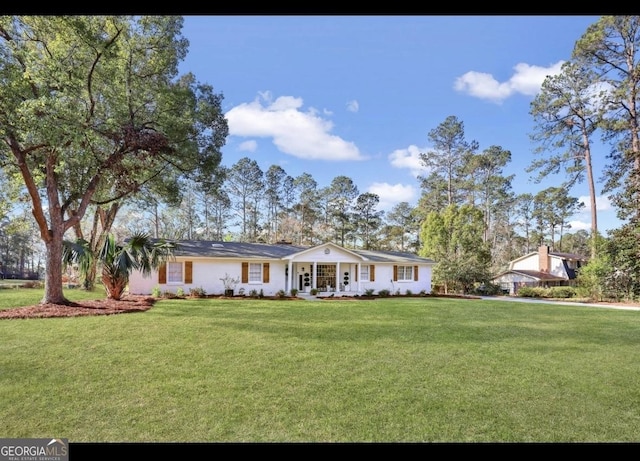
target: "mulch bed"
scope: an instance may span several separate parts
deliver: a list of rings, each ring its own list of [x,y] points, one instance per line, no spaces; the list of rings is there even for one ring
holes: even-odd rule
[[[104,315],[112,315],[125,313],[142,312],[149,310],[153,305],[155,301],[154,297],[128,295],[117,301],[111,299],[89,300],[73,302],[68,305],[50,304],[43,304],[0,310],[0,319],[14,319],[37,318],[89,316]]]

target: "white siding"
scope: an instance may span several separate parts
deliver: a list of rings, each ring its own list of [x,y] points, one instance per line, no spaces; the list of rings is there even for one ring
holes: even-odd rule
[[[539,263],[539,258],[538,254],[533,254],[515,262],[510,266],[514,270],[531,270],[538,271],[540,270]],[[568,278],[567,274],[564,268],[563,262],[561,258],[554,256],[549,256],[549,274],[559,277]]]
[[[269,283],[238,283],[234,290],[237,295],[242,287],[246,296],[253,290],[262,291],[265,296],[274,296],[280,289],[284,289],[285,271],[286,263],[279,260],[243,260],[239,259],[229,260],[211,260],[192,258],[176,258],[176,261],[193,261],[193,278],[192,283],[173,283],[159,284],[157,270],[148,278],[143,278],[141,273],[137,271],[131,274],[129,285],[130,294],[151,294],[154,287],[159,287],[162,293],[167,291],[175,293],[180,287],[187,296],[192,288],[203,288],[207,295],[223,295],[225,288],[221,279],[227,274],[233,278],[238,277],[241,281],[242,262],[269,263]]]
[[[331,246],[329,255],[324,253],[324,246],[317,250],[297,256],[292,266],[292,286],[304,291],[304,287],[299,287],[300,279],[299,275],[303,273],[302,266],[308,272],[313,263],[324,264],[334,264],[338,261],[337,286],[330,285],[340,291],[352,293],[363,293],[368,289],[373,289],[375,293],[385,289],[392,293],[406,294],[407,290],[415,294],[422,292],[431,293],[432,265],[418,265],[418,281],[393,281],[393,263],[383,263],[361,260],[358,256]],[[152,294],[154,288],[158,287],[161,292],[176,292],[180,287],[187,296],[192,288],[203,289],[207,295],[223,295],[225,289],[221,278],[228,274],[232,277],[241,278],[243,262],[269,263],[269,283],[239,283],[235,288],[235,295],[240,294],[240,290],[244,288],[244,295],[249,295],[252,290],[261,291],[266,296],[274,296],[280,289],[290,293],[290,287],[286,286],[287,281],[286,272],[289,262],[282,260],[255,260],[241,258],[213,260],[205,258],[193,258],[177,257],[176,262],[192,261],[192,283],[167,283],[159,285],[158,272],[154,271],[150,277],[145,278],[137,271],[131,274],[129,288],[130,294]],[[358,264],[375,265],[375,282],[360,281],[360,274],[356,275]],[[348,272],[349,283],[344,285],[344,272]],[[397,265],[416,266],[416,263],[402,263]]]
[[[530,270],[539,271],[539,257],[537,253],[536,254],[530,255],[512,263],[511,269],[516,270]]]
[[[375,294],[384,289],[389,290],[390,294],[395,294],[399,291],[401,295],[406,294],[407,290],[411,291],[413,294],[417,294],[424,290],[426,294],[431,292],[431,280],[432,270],[431,266],[418,266],[418,281],[393,281],[393,268],[394,264],[382,263],[374,263],[375,267],[375,282],[361,282],[360,285],[362,293],[368,289],[373,289]],[[402,265],[415,266],[415,264],[395,264]]]
[[[550,256],[550,262],[549,273],[555,276],[564,278],[568,279],[568,275],[565,270],[562,258]]]
[[[129,280],[129,293],[136,295],[150,295],[154,287],[158,285],[158,275],[157,271],[153,271],[149,277],[144,277],[140,271],[135,271],[131,273]]]

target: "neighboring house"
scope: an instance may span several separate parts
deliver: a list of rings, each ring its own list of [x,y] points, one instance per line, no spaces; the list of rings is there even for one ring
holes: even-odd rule
[[[577,270],[586,264],[587,259],[581,255],[549,251],[547,244],[539,247],[538,251],[527,254],[510,262],[508,270],[498,275],[492,279],[494,284],[500,285],[502,289],[512,295],[517,294],[518,288],[525,286],[532,287],[568,286],[575,285]]]
[[[226,288],[222,279],[226,276],[239,279],[234,287],[236,295],[243,293],[248,296],[253,291],[272,297],[281,290],[289,294],[292,288],[304,293],[314,288],[322,294],[347,295],[364,294],[367,289],[376,293],[386,288],[391,293],[407,294],[407,290],[414,294],[431,292],[432,267],[435,261],[404,252],[351,250],[332,243],[326,243],[311,247],[296,246],[285,242],[274,244],[198,241],[177,241],[178,247],[174,258],[145,278],[140,271],[134,271],[129,278],[129,294],[150,294],[156,286],[162,292],[176,292],[180,287],[186,295],[193,289],[202,289],[209,295],[224,294]]]

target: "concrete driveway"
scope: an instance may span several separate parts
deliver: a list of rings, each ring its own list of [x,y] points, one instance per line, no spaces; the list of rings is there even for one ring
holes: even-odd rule
[[[640,311],[640,306],[610,303],[589,303],[565,301],[548,300],[535,298],[500,296],[480,296],[479,298],[484,300],[503,301],[519,302],[566,305],[577,306],[582,306],[615,309],[627,310]]]

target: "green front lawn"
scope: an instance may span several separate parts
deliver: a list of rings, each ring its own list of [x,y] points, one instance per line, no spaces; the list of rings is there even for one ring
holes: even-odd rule
[[[162,300],[147,312],[94,317],[0,320],[0,435],[13,438],[60,437],[76,442],[569,442],[639,441],[640,419],[640,312],[632,311],[500,301],[393,297],[384,299],[351,301],[300,301],[200,299]],[[5,296],[7,290],[1,290],[0,307]]]
[[[44,289],[19,288],[3,286],[0,283],[0,309],[5,309],[15,307],[34,305],[39,303],[42,299],[44,294]],[[107,298],[104,289],[101,284],[92,291],[88,291],[80,289],[64,289],[64,296],[71,301],[77,301],[99,299]]]

